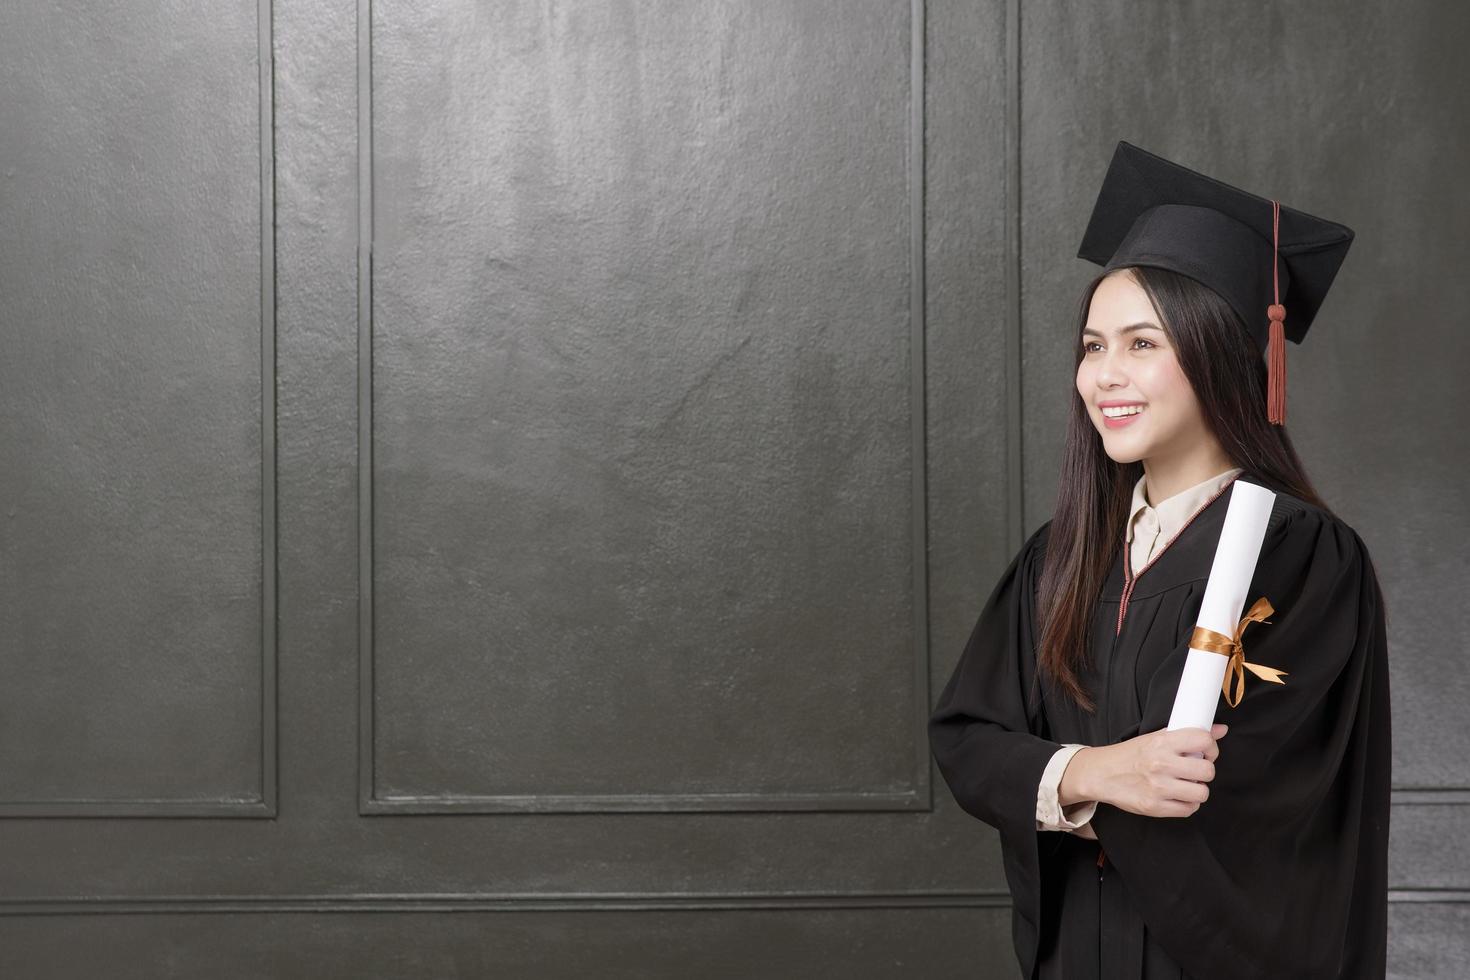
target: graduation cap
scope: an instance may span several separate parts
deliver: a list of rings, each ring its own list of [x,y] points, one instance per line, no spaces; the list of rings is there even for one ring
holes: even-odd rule
[[[1288,208],[1120,141],[1106,174],[1077,256],[1109,269],[1138,265],[1169,269],[1199,281],[1223,297],[1240,316],[1269,360],[1268,419],[1279,426],[1285,423],[1285,339],[1301,343],[1325,297],[1355,234],[1342,224]]]

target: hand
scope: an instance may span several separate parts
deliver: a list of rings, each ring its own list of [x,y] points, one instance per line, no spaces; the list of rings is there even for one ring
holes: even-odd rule
[[[1227,724],[1215,723],[1209,732],[1193,728],[1150,732],[1113,745],[1089,747],[1075,754],[1064,775],[1078,799],[1095,799],[1141,815],[1160,817],[1186,817],[1196,812],[1209,795],[1208,783],[1213,779],[1219,750],[1217,742],[1228,730]],[[1083,765],[1072,772],[1079,761]]]

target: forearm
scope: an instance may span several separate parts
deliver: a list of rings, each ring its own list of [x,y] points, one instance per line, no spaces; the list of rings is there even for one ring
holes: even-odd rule
[[[1058,787],[1058,801],[1061,806],[1065,807],[1073,804],[1101,799],[1098,790],[1098,770],[1104,747],[1090,746],[1077,751],[1070,759],[1064,771]]]

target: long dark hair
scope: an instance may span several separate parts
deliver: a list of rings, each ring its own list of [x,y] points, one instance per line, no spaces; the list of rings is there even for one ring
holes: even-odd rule
[[[1163,268],[1126,267],[1150,299],[1210,429],[1230,459],[1266,488],[1291,495],[1332,513],[1313,488],[1285,428],[1268,422],[1266,411],[1267,363],[1240,317],[1219,294],[1190,277]],[[1083,399],[1073,384],[1058,493],[1037,597],[1043,627],[1037,650],[1040,669],[1089,713],[1096,707],[1078,680],[1078,668],[1090,659],[1090,625],[1105,580],[1122,540],[1133,488],[1144,472],[1142,462],[1116,463],[1107,454]],[[1099,274],[1084,290],[1074,333],[1074,375],[1083,355],[1081,337],[1095,289],[1114,269]]]

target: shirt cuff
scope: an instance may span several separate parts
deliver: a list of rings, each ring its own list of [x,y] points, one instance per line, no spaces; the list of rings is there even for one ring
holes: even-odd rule
[[[1073,743],[1066,743],[1054,753],[1043,772],[1038,788],[1036,811],[1036,831],[1070,831],[1087,824],[1095,813],[1097,801],[1085,801],[1069,805],[1064,812],[1059,803],[1059,786],[1064,772],[1073,755],[1087,746]]]

